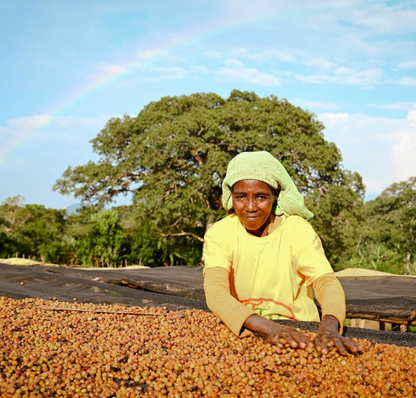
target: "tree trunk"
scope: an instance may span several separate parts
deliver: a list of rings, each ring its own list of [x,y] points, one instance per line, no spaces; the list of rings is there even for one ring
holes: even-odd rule
[[[215,223],[215,219],[213,215],[208,215],[206,225],[205,234],[211,226]]]
[[[404,271],[404,275],[410,275],[411,273],[410,265],[411,253],[407,253],[407,255],[405,257]]]
[[[215,219],[213,215],[208,215],[206,223],[205,234],[211,226],[215,223]],[[200,265],[204,265],[204,259],[203,252],[201,257],[200,264]]]

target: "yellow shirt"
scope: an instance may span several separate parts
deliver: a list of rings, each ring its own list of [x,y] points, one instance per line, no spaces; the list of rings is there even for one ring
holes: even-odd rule
[[[217,267],[225,268],[229,272],[230,284],[230,293],[240,302],[260,315],[272,319],[294,319],[306,321],[319,321],[319,315],[313,299],[312,290],[312,284],[318,278],[333,271],[324,253],[320,239],[311,226],[306,220],[299,216],[277,217],[280,224],[276,229],[267,236],[260,238],[249,234],[242,225],[237,216],[231,215],[216,223],[210,228],[205,236],[204,254],[205,270]]]

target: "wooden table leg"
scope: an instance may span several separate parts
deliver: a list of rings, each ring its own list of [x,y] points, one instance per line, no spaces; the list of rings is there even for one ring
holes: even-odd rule
[[[400,325],[401,324],[394,323],[390,324],[392,325],[392,331],[399,331],[401,330]]]

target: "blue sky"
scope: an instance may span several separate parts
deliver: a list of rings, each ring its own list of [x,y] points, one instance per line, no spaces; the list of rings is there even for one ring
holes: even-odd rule
[[[89,144],[110,117],[137,114],[148,103],[169,95],[190,94],[196,92],[214,92],[226,98],[233,89],[253,91],[261,96],[276,95],[316,114],[326,127],[324,134],[326,139],[335,143],[341,150],[345,167],[362,175],[367,188],[367,199],[374,198],[391,183],[405,180],[416,173],[416,1],[306,0],[302,1],[274,0],[147,1],[111,0],[3,0],[0,4],[1,61],[0,66],[0,202],[10,196],[22,195],[27,201],[61,209],[78,201],[52,191],[53,185],[69,165],[76,166],[96,159]]]

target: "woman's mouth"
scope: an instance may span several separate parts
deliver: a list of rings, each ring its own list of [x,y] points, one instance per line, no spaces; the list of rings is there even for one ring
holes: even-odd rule
[[[261,216],[257,215],[255,216],[246,216],[245,218],[248,220],[252,221],[257,219]]]

